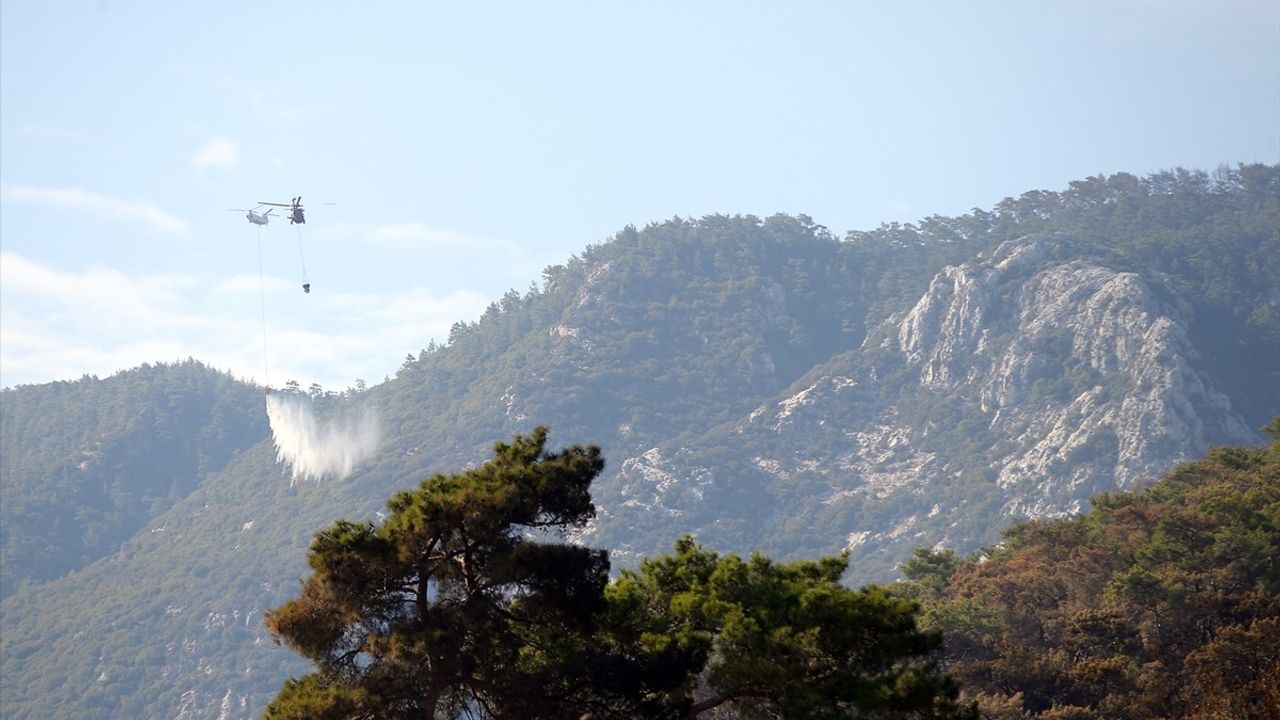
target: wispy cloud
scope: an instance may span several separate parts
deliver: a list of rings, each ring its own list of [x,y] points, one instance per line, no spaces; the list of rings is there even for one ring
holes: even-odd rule
[[[202,169],[213,167],[227,167],[235,165],[239,159],[239,146],[232,140],[225,137],[218,137],[208,141],[197,154],[194,159],[195,165]]]
[[[24,186],[4,186],[0,193],[4,200],[46,205],[60,208],[86,212],[111,219],[141,222],[154,232],[173,234],[185,233],[188,228],[188,222],[150,204],[125,200],[109,196],[72,189]]]
[[[219,280],[182,275],[136,275],[101,267],[80,271],[64,271],[10,252],[0,252],[0,385],[7,386],[77,378],[85,374],[103,376],[147,362],[169,362],[191,357],[244,378],[279,385],[292,378],[306,386],[313,382],[337,391],[361,377],[372,383],[395,372],[407,353],[415,354],[432,339],[443,340],[454,322],[477,318],[491,298],[466,290],[435,297],[423,291],[303,295],[292,279],[241,275]]]

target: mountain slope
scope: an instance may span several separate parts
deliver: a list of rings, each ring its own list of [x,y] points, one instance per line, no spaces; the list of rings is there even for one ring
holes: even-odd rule
[[[1115,269],[1083,254],[1069,235],[1038,235],[1004,243],[991,257],[942,270],[913,309],[876,329],[857,353],[845,353],[816,368],[787,391],[703,437],[660,445],[631,458],[596,491],[604,511],[582,539],[637,556],[662,551],[674,534],[692,530],[711,545],[738,549],[758,547],[775,556],[851,551],[859,580],[892,579],[896,563],[916,546],[946,546],[967,551],[991,542],[1013,518],[1074,513],[1096,492],[1130,486],[1214,444],[1251,442],[1257,439],[1205,377],[1187,337],[1185,305],[1163,277]]]
[[[110,554],[54,580],[30,582],[0,603],[0,713],[15,718],[167,717],[227,719],[256,716],[296,661],[271,646],[260,625],[261,611],[294,593],[311,533],[338,518],[373,517],[393,491],[485,459],[493,442],[547,423],[555,443],[598,442],[610,462],[595,492],[601,515],[584,540],[616,549],[615,563],[668,548],[685,531],[723,552],[764,548],[781,558],[851,547],[854,583],[888,577],[915,545],[941,542],[963,549],[988,542],[1015,517],[1072,511],[1098,490],[1130,485],[1216,442],[1241,442],[1280,405],[1274,357],[1280,355],[1280,167],[1250,166],[1223,173],[1089,179],[1061,193],[1032,192],[993,209],[836,238],[806,217],[711,217],[630,228],[545,273],[542,286],[503,297],[476,322],[456,324],[448,344],[411,355],[392,379],[363,391],[313,399],[320,418],[353,406],[376,408],[384,431],[380,451],[345,480],[293,486],[262,434],[261,396],[244,401],[246,449],[183,472],[183,491],[161,504],[128,503],[136,533]],[[30,465],[32,487],[58,487],[65,467],[42,455]],[[129,390],[142,407],[167,407],[157,378]],[[166,422],[160,430],[196,438],[211,409],[191,427]],[[38,443],[43,434],[15,433],[13,443]],[[84,449],[78,438],[59,452],[72,457]]]
[[[145,366],[104,379],[90,378],[0,391],[0,526],[4,529],[0,551],[0,598],[9,595],[21,582],[51,580],[112,553],[156,516],[196,488],[208,474],[222,468],[233,456],[265,437],[268,430],[260,409],[260,390],[190,360],[180,363]]]

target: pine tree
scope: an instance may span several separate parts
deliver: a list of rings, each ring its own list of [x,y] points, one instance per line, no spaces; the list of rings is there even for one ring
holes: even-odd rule
[[[608,625],[613,641],[629,648],[628,653],[661,666],[680,667],[686,679],[668,693],[667,705],[687,720],[708,717],[831,718],[976,718],[974,711],[956,703],[958,688],[928,658],[942,644],[941,636],[917,629],[915,601],[892,596],[876,585],[856,591],[841,584],[848,562],[841,556],[779,564],[757,553],[746,561],[733,554],[720,556],[686,537],[677,542],[674,555],[645,560],[637,571],[626,571],[608,589],[611,616]]]
[[[599,448],[575,446],[552,455],[544,451],[547,429],[537,428],[532,435],[496,445],[493,459],[475,470],[433,477],[388,501],[389,516],[379,524],[341,520],[316,535],[308,555],[312,571],[298,597],[269,612],[266,621],[277,640],[315,662],[315,672],[287,681],[264,715],[269,720],[393,720],[415,718],[682,720],[731,712],[782,718],[857,717],[968,718],[955,702],[956,688],[926,658],[942,641],[915,626],[916,604],[874,587],[854,591],[839,584],[848,562],[844,556],[780,564],[763,557],[720,556],[687,539],[678,542],[675,555],[648,560],[609,586],[606,552],[536,539],[582,525],[595,514],[587,488],[604,467]]]
[[[602,604],[609,569],[606,552],[531,538],[582,525],[595,514],[587,488],[604,466],[598,447],[575,446],[553,454],[545,453],[546,428],[537,428],[532,435],[496,445],[493,459],[478,468],[454,475],[437,475],[388,501],[389,515],[382,523],[340,521],[317,534],[308,553],[312,574],[305,580],[300,596],[269,612],[265,622],[278,640],[313,661],[317,670],[303,678],[289,680],[266,711],[266,718],[414,718],[455,717],[465,711],[488,717],[578,717],[587,692],[564,664],[581,661],[579,636],[588,634]]]

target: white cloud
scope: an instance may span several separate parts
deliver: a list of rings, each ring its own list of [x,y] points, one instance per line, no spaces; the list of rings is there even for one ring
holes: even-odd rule
[[[212,279],[180,275],[130,275],[109,267],[67,272],[7,251],[0,254],[0,386],[47,382],[93,374],[101,377],[148,362],[170,362],[191,357],[240,377],[279,386],[293,378],[305,387],[314,381],[331,390],[341,390],[360,378],[372,383],[395,373],[407,353],[415,354],[432,339],[443,340],[454,322],[477,318],[492,298],[468,290],[437,297],[419,289],[381,293],[303,294],[292,279],[267,276],[260,286],[257,275]]]
[[[194,160],[195,165],[202,169],[215,166],[229,167],[235,165],[239,159],[239,149],[237,144],[229,138],[223,137],[218,137],[207,142],[197,154]]]
[[[114,197],[71,189],[22,186],[5,186],[1,194],[5,200],[31,203],[87,212],[106,218],[141,222],[155,232],[171,234],[185,233],[189,226],[186,221],[149,204],[124,200]]]

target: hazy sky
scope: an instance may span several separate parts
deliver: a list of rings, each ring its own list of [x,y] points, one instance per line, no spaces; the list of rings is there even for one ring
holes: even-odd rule
[[[836,233],[984,207],[1031,189],[1059,189],[1088,175],[1280,161],[1280,0],[1090,0],[981,2],[374,2],[129,2],[118,0],[4,0],[0,19],[0,386],[67,379],[191,356],[242,377],[340,389],[360,378],[376,383],[458,320],[473,320],[507,289],[525,290],[550,266],[632,224],[713,213],[806,213]],[[230,209],[299,196],[311,207],[302,230],[275,222],[261,232],[264,285],[259,284],[258,231]],[[301,238],[312,294],[302,294]]]

